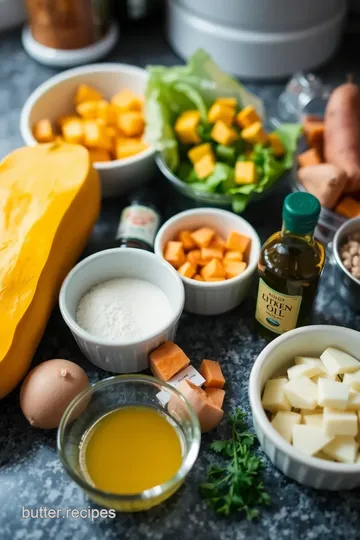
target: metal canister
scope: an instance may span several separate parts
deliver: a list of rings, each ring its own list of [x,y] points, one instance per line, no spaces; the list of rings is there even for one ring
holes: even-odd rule
[[[338,229],[333,239],[332,252],[332,260],[335,282],[335,286],[342,298],[350,305],[357,310],[360,310],[360,281],[353,276],[350,271],[346,269],[342,262],[340,253],[340,249],[350,234],[356,232],[360,232],[360,217],[357,217],[346,222]]]

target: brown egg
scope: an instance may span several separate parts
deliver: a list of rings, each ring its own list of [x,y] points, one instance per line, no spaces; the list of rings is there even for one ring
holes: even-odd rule
[[[83,369],[78,365],[70,361],[63,359],[53,359],[42,363],[29,372],[22,385],[20,393],[20,405],[23,413],[32,426],[45,429],[57,428],[65,410],[74,397],[89,385],[89,381],[87,376]],[[82,408],[78,413],[82,413]]]

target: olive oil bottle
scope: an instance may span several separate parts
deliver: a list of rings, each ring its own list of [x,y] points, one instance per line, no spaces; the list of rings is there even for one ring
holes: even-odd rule
[[[314,238],[314,232],[319,216],[321,208],[318,199],[309,193],[299,192],[288,195],[284,202],[282,215],[283,219],[282,230],[273,234],[265,243],[261,249],[258,266],[259,284],[255,316],[263,335],[271,338],[302,325],[306,324],[310,318],[313,304],[318,284],[325,262],[325,251],[323,245]]]

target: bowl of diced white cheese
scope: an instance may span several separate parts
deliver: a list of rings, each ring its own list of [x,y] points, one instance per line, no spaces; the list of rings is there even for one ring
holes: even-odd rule
[[[254,363],[249,382],[249,395],[255,429],[262,448],[273,464],[287,476],[301,483],[315,488],[333,490],[352,489],[360,485],[360,332],[339,326],[318,325],[299,328],[281,335],[265,347]]]

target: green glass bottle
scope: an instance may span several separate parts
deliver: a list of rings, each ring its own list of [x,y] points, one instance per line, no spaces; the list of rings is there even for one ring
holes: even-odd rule
[[[260,326],[261,334],[271,338],[309,322],[320,276],[325,265],[325,250],[322,244],[314,238],[314,232],[319,216],[321,208],[318,199],[309,193],[299,192],[288,195],[284,202],[282,215],[283,219],[282,230],[273,234],[265,243],[261,250],[258,265],[259,284],[255,317]]]

